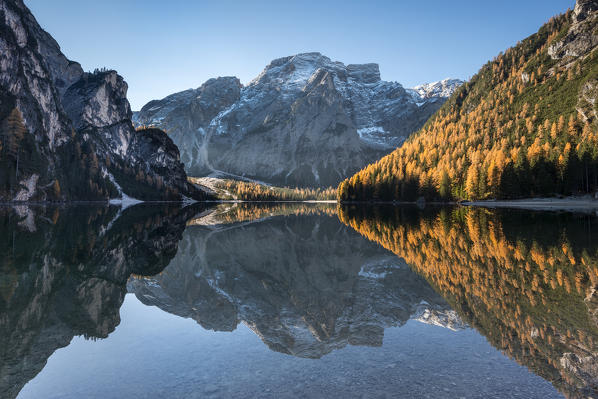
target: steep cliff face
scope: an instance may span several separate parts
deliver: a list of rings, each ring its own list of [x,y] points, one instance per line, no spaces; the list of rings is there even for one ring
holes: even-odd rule
[[[410,270],[407,265],[340,224],[336,216],[321,215],[279,216],[247,223],[192,225],[185,232],[177,254],[168,267],[157,277],[130,280],[128,288],[144,303],[177,315],[194,319],[205,328],[217,331],[233,331],[241,321],[248,325],[272,350],[301,357],[318,358],[334,350],[350,345],[378,346],[382,344],[385,328],[402,325],[411,318],[456,329],[464,327],[461,321],[442,298],[419,276]]]
[[[381,81],[378,64],[346,65],[333,61],[318,53],[305,53],[273,60],[256,79],[243,88],[238,79],[229,77],[210,80],[198,89],[174,94],[162,100],[149,102],[134,118],[138,125],[153,125],[166,130],[180,148],[187,171],[193,175],[202,175],[216,172],[249,177],[280,185],[315,186],[335,185],[345,176],[400,145],[410,133],[418,129],[442,104],[462,82],[451,79],[429,87],[439,90],[417,88],[406,90],[398,83]]]
[[[22,0],[0,0],[0,201],[67,200],[97,200],[130,196],[142,199],[180,199],[186,196],[201,199],[204,194],[186,182],[186,176],[176,148],[163,133],[151,132],[152,136],[163,135],[160,140],[147,139],[133,128],[129,103],[126,98],[127,84],[115,71],[84,72],[78,63],[70,61],[62,54],[56,41],[40,27]]]

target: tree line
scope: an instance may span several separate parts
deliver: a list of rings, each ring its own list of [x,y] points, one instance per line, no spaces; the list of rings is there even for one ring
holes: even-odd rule
[[[319,201],[328,200],[336,200],[336,189],[332,187],[326,188],[297,188],[268,186],[253,182],[249,182],[234,180],[223,180],[215,185],[216,187],[231,194],[234,199],[245,201],[304,201],[315,200]],[[222,198],[226,200],[232,198]]]

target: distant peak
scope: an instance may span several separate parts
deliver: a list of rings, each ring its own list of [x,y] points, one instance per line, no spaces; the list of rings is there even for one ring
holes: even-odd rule
[[[328,57],[319,52],[306,52],[284,57],[278,58],[270,62],[258,77],[248,84],[250,85],[255,84],[266,79],[270,79],[274,77],[285,80],[290,79],[291,82],[308,81],[309,77],[319,69],[323,69],[347,77],[356,82],[367,84],[381,82],[379,65],[375,63],[355,64],[345,65],[343,62],[333,61]]]
[[[413,88],[414,89],[422,88],[423,87],[444,86],[455,85],[459,85],[463,83],[463,81],[459,79],[447,78],[444,79],[439,81],[424,83]]]
[[[324,56],[319,52],[306,52],[304,53],[299,53],[294,56],[293,57],[293,58],[312,59],[317,59],[322,57],[328,59],[330,58]]]
[[[411,90],[416,93],[422,99],[426,99],[434,97],[441,97],[446,98],[451,96],[456,89],[464,83],[464,81],[457,79],[452,79],[449,78],[434,82],[429,83],[425,83],[412,88]]]
[[[203,88],[210,86],[217,85],[227,84],[230,85],[235,85],[240,87],[242,86],[240,81],[238,77],[232,76],[222,76],[224,77],[211,78],[209,79],[200,86],[200,89]]]
[[[324,56],[318,52],[308,52],[304,53],[300,53],[275,59],[270,62],[266,69],[270,69],[276,67],[289,63],[299,62],[303,61],[322,62],[322,61],[331,62],[329,58]]]

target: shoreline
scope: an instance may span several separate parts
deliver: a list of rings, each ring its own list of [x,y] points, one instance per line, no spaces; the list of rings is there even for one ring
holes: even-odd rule
[[[512,200],[492,200],[466,201],[459,203],[464,206],[495,208],[503,208],[537,210],[551,210],[556,211],[560,210],[567,211],[598,211],[598,200],[588,197],[569,197],[567,198],[535,198]]]
[[[457,206],[495,208],[503,208],[537,210],[568,211],[598,211],[598,200],[591,197],[569,197],[567,198],[534,198],[510,200],[491,200],[436,202],[427,202],[420,204],[416,202],[393,202],[381,201],[377,202],[359,201],[340,202],[336,200],[273,200],[263,201],[255,200],[251,201],[245,200],[215,200],[193,201],[137,201],[133,203],[106,201],[66,201],[62,202],[40,201],[29,201],[0,202],[0,207],[9,206],[66,206],[89,205],[124,206],[140,205],[179,204],[185,206],[195,204],[222,204],[251,203],[255,204],[268,203],[274,204],[278,203],[329,204],[362,205],[422,206]]]
[[[96,205],[119,206],[126,205],[128,206],[146,204],[152,205],[153,204],[179,204],[183,205],[202,204],[238,203],[307,203],[320,204],[318,203],[335,204],[339,202],[335,200],[273,200],[265,201],[231,200],[219,200],[189,201],[144,201],[140,200],[127,202],[128,201],[119,201],[109,200],[107,201],[64,201],[60,202],[46,201],[22,201],[0,202],[0,206],[30,206],[34,205],[39,206],[60,206],[83,205]]]

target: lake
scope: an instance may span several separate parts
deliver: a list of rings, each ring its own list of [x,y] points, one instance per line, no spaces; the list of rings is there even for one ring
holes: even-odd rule
[[[598,385],[598,216],[588,213],[543,212],[456,207],[340,206],[333,204],[240,204],[186,206],[141,204],[124,209],[116,206],[0,207],[0,394],[2,398],[256,398],[395,398],[518,398],[597,397]]]

